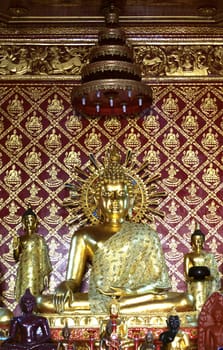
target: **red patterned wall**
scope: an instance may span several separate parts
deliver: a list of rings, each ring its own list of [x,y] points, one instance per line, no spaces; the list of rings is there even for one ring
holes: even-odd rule
[[[125,155],[127,148],[132,150],[139,164],[147,158],[150,172],[160,172],[162,176],[160,187],[169,194],[159,206],[165,213],[165,219],[156,218],[157,230],[160,236],[170,273],[173,289],[181,291],[185,289],[183,270],[183,256],[190,248],[190,234],[194,227],[193,220],[197,221],[206,235],[206,248],[215,252],[221,272],[223,245],[223,156],[222,152],[223,136],[223,83],[212,81],[208,83],[195,82],[153,83],[154,101],[150,115],[143,118],[131,119],[97,119],[87,120],[73,116],[70,101],[70,95],[73,85],[70,81],[53,81],[43,82],[0,82],[0,187],[1,283],[2,302],[11,308],[15,307],[14,296],[14,286],[17,267],[12,254],[12,239],[15,234],[21,234],[21,216],[30,202],[39,219],[39,233],[45,237],[49,248],[53,269],[51,276],[49,291],[53,291],[58,282],[64,280],[70,240],[72,233],[67,224],[68,211],[62,206],[63,199],[69,195],[63,184],[75,177],[74,166],[78,165],[84,168],[89,164],[88,155],[92,153],[101,158],[109,144],[115,143]]]

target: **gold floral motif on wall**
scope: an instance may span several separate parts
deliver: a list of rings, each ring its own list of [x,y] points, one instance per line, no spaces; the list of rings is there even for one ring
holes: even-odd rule
[[[69,197],[69,192],[64,185],[71,183],[77,176],[75,167],[86,169],[90,164],[88,154],[92,153],[102,161],[107,148],[115,144],[124,156],[129,149],[133,150],[134,162],[139,165],[146,159],[150,173],[159,172],[162,179],[159,184],[161,191],[167,192],[167,197],[162,200],[159,209],[165,212],[165,218],[156,218],[156,227],[162,242],[173,287],[180,291],[185,289],[183,270],[183,256],[190,248],[190,235],[194,227],[194,222],[198,222],[206,235],[207,250],[214,247],[219,266],[222,270],[223,204],[223,190],[222,186],[223,168],[222,143],[223,133],[223,108],[222,83],[216,82],[203,83],[199,82],[152,83],[154,101],[150,114],[135,119],[129,118],[108,117],[104,119],[86,119],[73,115],[70,100],[70,94],[74,84],[70,82],[20,82],[16,85],[11,82],[0,82],[0,89],[2,96],[0,103],[0,188],[1,278],[2,298],[4,303],[12,309],[15,305],[13,294],[16,269],[11,250],[12,237],[17,233],[21,234],[21,216],[30,203],[39,218],[39,233],[44,236],[49,247],[53,270],[50,281],[50,292],[65,277],[68,249],[73,230],[68,224],[70,219],[68,210],[63,206],[64,200]],[[79,225],[84,221],[83,215],[79,213]]]

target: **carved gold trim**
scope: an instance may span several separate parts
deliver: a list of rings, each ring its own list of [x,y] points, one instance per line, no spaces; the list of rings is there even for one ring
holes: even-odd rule
[[[0,43],[0,79],[29,79],[29,80],[36,79],[45,80],[49,77],[59,79],[64,78],[78,81],[81,77],[81,71],[88,61],[89,53],[92,45],[86,44],[82,45],[61,43],[52,44],[47,42],[41,42],[29,44],[16,43],[15,41],[12,43]],[[142,77],[145,81],[151,81],[152,77],[166,79],[171,78],[171,81],[177,79],[187,78],[199,80],[200,77],[210,79],[223,77],[223,45],[195,44],[177,44],[168,42],[168,45],[159,44],[141,45],[134,44],[133,49],[136,63],[140,66]]]

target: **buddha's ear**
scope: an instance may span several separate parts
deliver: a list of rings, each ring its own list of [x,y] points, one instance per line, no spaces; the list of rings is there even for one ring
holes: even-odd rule
[[[135,202],[136,195],[132,195],[134,196],[131,196],[130,201],[130,207],[133,209]]]
[[[133,214],[133,210],[135,198],[135,196],[131,196],[129,202],[128,217],[130,219],[131,219]]]

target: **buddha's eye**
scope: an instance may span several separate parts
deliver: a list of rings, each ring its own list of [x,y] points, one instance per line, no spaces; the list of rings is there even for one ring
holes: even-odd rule
[[[121,191],[118,193],[120,197],[122,197],[126,195],[126,192],[125,191]]]
[[[110,198],[111,196],[111,192],[105,191],[103,191],[102,194],[102,196],[106,198]]]

